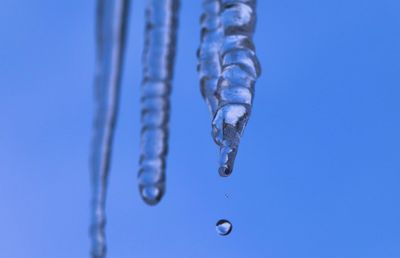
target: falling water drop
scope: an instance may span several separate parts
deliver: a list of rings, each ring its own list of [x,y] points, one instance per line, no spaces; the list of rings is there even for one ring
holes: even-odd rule
[[[219,235],[224,236],[229,235],[231,232],[233,227],[232,226],[231,222],[225,219],[220,219],[216,224],[216,230]]]

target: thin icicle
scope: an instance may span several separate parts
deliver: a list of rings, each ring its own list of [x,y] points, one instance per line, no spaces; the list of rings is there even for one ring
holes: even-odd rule
[[[222,29],[219,17],[220,9],[220,0],[203,0],[203,11],[200,22],[201,22],[201,42],[197,52],[198,62],[197,68],[200,78],[200,86],[202,95],[208,105],[211,114],[213,117],[218,106],[217,89],[217,85],[221,72],[221,66],[219,52],[222,36]]]
[[[178,18],[179,0],[147,0],[146,15],[145,44],[143,55],[143,68],[142,95],[141,99],[142,105],[141,114],[142,118],[140,168],[138,174],[140,195],[147,204],[154,205],[160,201],[165,191],[165,176],[166,158],[168,147],[168,130],[171,83],[173,75],[173,70],[175,54],[176,36]]]
[[[92,145],[91,170],[92,176],[92,218],[90,234],[91,236],[91,254],[93,258],[101,258],[105,257],[106,250],[105,235],[105,208],[108,174],[110,166],[111,151],[118,106],[119,92],[124,50],[129,0],[98,0],[97,5],[97,26],[96,30],[97,38],[97,54],[95,82],[96,109],[95,113],[94,130]]]
[[[256,19],[255,6],[257,1],[253,0],[220,0],[222,6],[220,19],[223,29],[223,38],[220,53],[220,58],[222,65],[222,73],[217,86],[218,107],[212,123],[213,127],[213,136],[215,141],[220,147],[220,163],[219,174],[222,176],[228,176],[232,173],[233,166],[241,136],[251,113],[254,91],[255,82],[260,73],[260,69],[256,55],[254,45],[252,40]]]

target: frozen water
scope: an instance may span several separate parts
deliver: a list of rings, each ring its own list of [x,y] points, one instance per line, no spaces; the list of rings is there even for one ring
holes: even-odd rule
[[[95,81],[96,111],[95,110],[94,133],[92,144],[91,164],[92,182],[92,221],[90,234],[91,236],[92,248],[91,253],[93,258],[105,258],[106,248],[105,234],[104,230],[106,222],[105,213],[105,208],[108,176],[110,165],[112,144],[117,113],[119,92],[125,40],[127,18],[129,0],[99,0],[97,4],[97,26],[96,30],[97,38],[97,57]]]
[[[143,73],[141,103],[141,120],[142,124],[141,137],[140,167],[138,175],[139,185],[139,191],[142,198],[148,205],[155,205],[160,201],[165,191],[165,177],[166,159],[168,148],[168,129],[170,105],[170,96],[175,54],[176,36],[179,2],[178,0],[148,0],[146,10],[145,47],[143,53]]]
[[[222,36],[222,29],[219,17],[220,9],[220,0],[203,0],[203,12],[200,20],[201,26],[201,42],[197,52],[198,62],[197,68],[200,78],[200,87],[202,95],[208,105],[212,117],[213,116],[218,106],[217,90],[217,86],[221,71],[219,52]]]
[[[221,0],[222,6],[220,17],[223,30],[223,37],[219,54],[222,68],[220,77],[218,82],[216,95],[218,100],[218,106],[212,122],[213,132],[213,138],[220,148],[219,172],[221,176],[229,176],[232,172],[240,140],[251,113],[252,106],[254,95],[254,90],[255,82],[260,73],[260,69],[252,39],[256,19],[255,6],[255,0]]]
[[[201,42],[197,53],[198,59],[198,71],[200,78],[200,86],[202,95],[206,102],[213,118],[212,125],[212,132],[214,140],[220,147],[219,172],[220,176],[229,176],[232,172],[241,136],[250,116],[254,95],[254,88],[255,82],[260,73],[260,69],[252,39],[256,19],[255,6],[255,0],[203,0],[203,12],[201,18]]]

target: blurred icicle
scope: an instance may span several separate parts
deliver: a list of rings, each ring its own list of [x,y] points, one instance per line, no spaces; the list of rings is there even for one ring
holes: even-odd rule
[[[140,195],[147,204],[154,205],[160,201],[165,191],[165,177],[166,157],[168,149],[168,131],[171,83],[172,82],[176,43],[176,34],[178,19],[179,0],[147,0],[146,15],[145,42],[143,54],[143,79],[141,87],[142,94],[141,99],[141,118],[142,122],[141,137],[141,144],[140,167],[138,175]]]
[[[250,116],[251,112],[254,95],[254,88],[255,82],[260,73],[260,69],[255,50],[252,38],[256,21],[256,0],[220,0],[221,6],[220,18],[223,30],[223,37],[220,49],[220,60],[222,67],[221,75],[218,84],[217,89],[218,107],[212,123],[214,140],[220,147],[219,175],[223,176],[229,176],[232,171],[241,136]]]
[[[127,0],[98,0],[97,5],[97,26],[96,30],[97,54],[95,81],[95,94],[96,106],[94,126],[94,134],[92,142],[91,170],[92,176],[92,221],[90,233],[91,239],[91,254],[93,258],[101,258],[105,257],[106,250],[105,235],[105,208],[108,174],[110,166],[111,152],[112,144],[117,113],[121,75],[121,71],[123,60],[129,1]]]
[[[221,72],[221,65],[219,56],[219,52],[222,36],[222,29],[219,17],[220,11],[220,0],[203,0],[203,12],[200,19],[201,27],[201,42],[197,52],[198,62],[197,68],[200,78],[200,87],[202,95],[208,105],[211,115],[213,116],[218,106],[217,89],[217,85]]]

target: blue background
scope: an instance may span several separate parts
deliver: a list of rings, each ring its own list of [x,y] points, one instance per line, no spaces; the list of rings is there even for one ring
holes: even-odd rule
[[[157,207],[148,207],[140,199],[136,184],[139,143],[139,86],[141,78],[140,60],[143,40],[144,1],[134,0],[132,4],[119,118],[109,187],[107,232],[109,257],[176,258],[400,258],[400,74],[400,2],[396,0],[343,0],[329,1],[307,0],[258,0],[258,23],[255,41],[263,72],[258,82],[254,110],[242,141],[233,175],[229,178],[220,178],[217,173],[217,149],[210,136],[210,118],[205,104],[200,96],[195,54],[199,41],[200,1],[182,0],[176,69],[172,99],[172,113],[167,195]],[[94,69],[94,1],[1,0],[0,16],[0,258],[82,258],[90,256],[88,236],[90,187],[88,161],[94,107],[92,90]],[[234,223],[234,230],[229,237],[218,237],[213,226],[219,218],[228,218]]]

